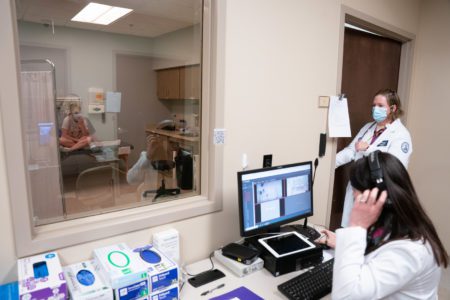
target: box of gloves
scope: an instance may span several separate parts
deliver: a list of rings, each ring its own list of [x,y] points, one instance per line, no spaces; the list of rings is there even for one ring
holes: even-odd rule
[[[150,244],[141,247],[135,248],[133,251],[137,258],[146,268],[148,273],[149,283],[149,294],[159,290],[165,289],[175,284],[178,288],[178,267],[176,263],[171,260],[161,252]]]
[[[19,300],[38,299],[67,299],[67,287],[58,255],[56,252],[51,252],[24,258],[18,260],[18,274],[19,296]]]
[[[169,300],[178,299],[179,294],[178,285],[179,284],[173,284],[173,285],[169,287],[162,290],[158,290],[150,294],[149,299],[150,300]]]
[[[105,247],[94,250],[94,257],[99,265],[100,274],[104,278],[106,282],[113,290],[114,296],[116,300],[135,300],[148,299],[148,277],[146,268],[138,259],[131,249],[124,243]]]
[[[103,279],[99,273],[99,267],[95,260],[92,260],[70,265],[63,268],[65,277],[69,291],[70,297],[73,300],[109,300],[113,299],[113,295],[111,287],[107,286]]]

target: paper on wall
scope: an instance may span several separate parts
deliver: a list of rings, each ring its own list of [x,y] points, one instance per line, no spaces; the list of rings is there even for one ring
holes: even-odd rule
[[[103,88],[100,88],[92,87],[88,89],[89,97],[89,103],[94,104],[103,104],[104,102],[104,92]]]
[[[337,96],[330,96],[330,105],[328,115],[328,125],[329,137],[351,137],[351,133],[349,116],[347,98],[340,98]]]
[[[119,92],[107,92],[106,95],[106,112],[120,112],[121,108],[121,93]]]

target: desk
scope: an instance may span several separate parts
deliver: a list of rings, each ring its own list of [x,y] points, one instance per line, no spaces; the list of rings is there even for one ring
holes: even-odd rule
[[[213,257],[215,268],[221,270],[226,276],[220,279],[196,288],[192,286],[186,281],[180,295],[180,300],[201,299],[209,299],[231,291],[241,286],[244,286],[264,299],[273,300],[286,300],[287,298],[278,291],[277,286],[282,283],[304,272],[304,270],[293,272],[276,277],[264,268],[256,272],[240,278],[235,275]],[[190,274],[196,274],[211,268],[211,264],[209,258],[187,266],[186,269]],[[205,296],[201,296],[201,293],[214,288],[224,282],[224,287],[213,291],[213,292]],[[334,250],[327,250],[323,252],[324,260],[327,260],[333,257]],[[331,299],[331,295],[328,295],[321,299]]]
[[[156,124],[152,126],[148,126],[145,130],[147,135],[151,134],[155,134],[165,136],[168,140],[170,142],[176,143],[180,147],[185,149],[189,151],[193,154],[199,154],[200,136],[188,136],[184,135],[178,131],[174,131],[159,129],[157,129]]]

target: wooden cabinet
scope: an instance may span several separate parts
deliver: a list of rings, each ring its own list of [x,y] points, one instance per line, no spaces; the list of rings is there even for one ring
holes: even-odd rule
[[[179,68],[173,68],[169,69],[157,70],[157,94],[158,98],[163,99],[180,99],[180,75]]]
[[[194,65],[190,66],[180,67],[180,99],[200,99],[201,93],[201,78],[200,65]]]
[[[200,65],[191,65],[187,66],[182,66],[173,68],[157,70],[157,95],[159,99],[200,99],[201,93],[201,76]]]

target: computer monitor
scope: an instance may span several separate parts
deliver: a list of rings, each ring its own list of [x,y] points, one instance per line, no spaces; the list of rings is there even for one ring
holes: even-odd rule
[[[242,237],[248,237],[256,234],[279,231],[281,225],[305,218],[313,215],[312,171],[312,161],[305,162],[272,167],[238,172],[238,192],[240,227],[240,233]]]

